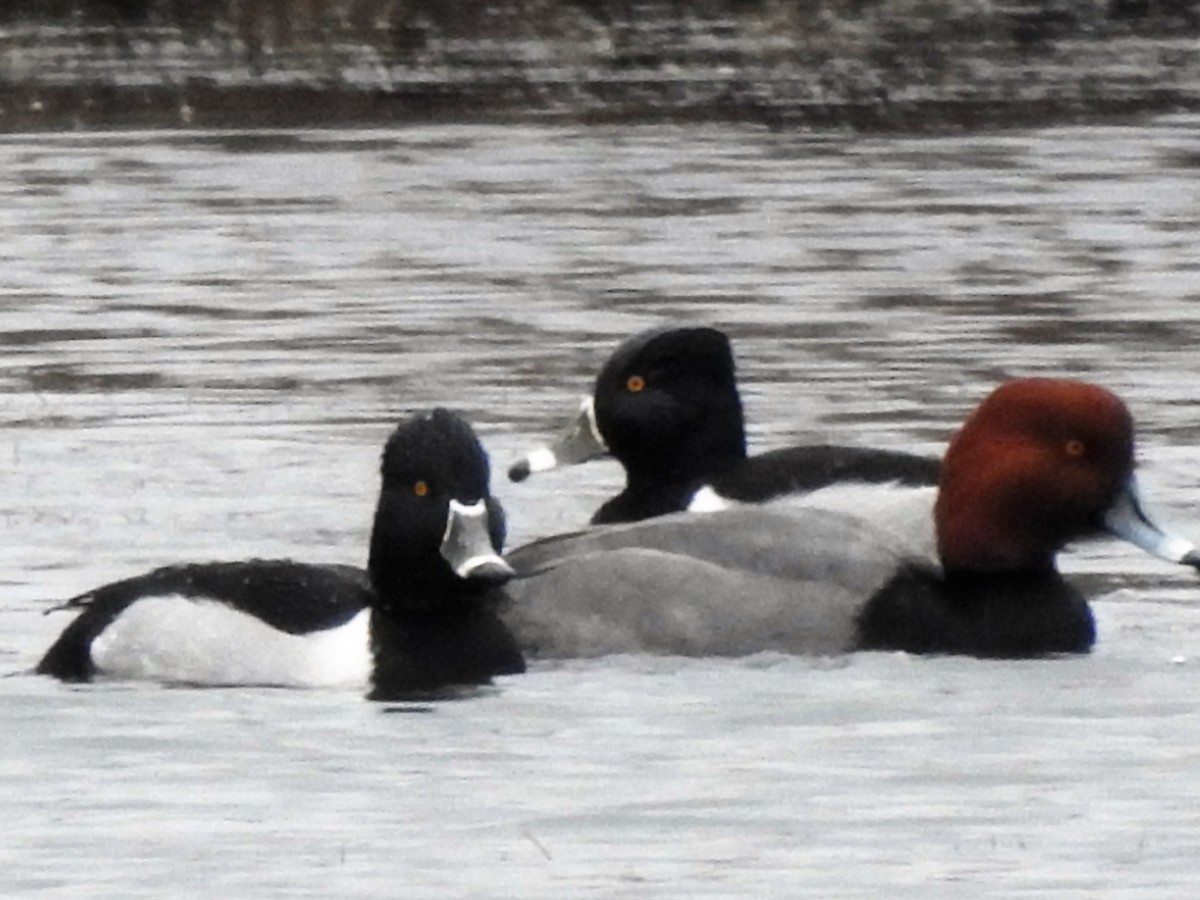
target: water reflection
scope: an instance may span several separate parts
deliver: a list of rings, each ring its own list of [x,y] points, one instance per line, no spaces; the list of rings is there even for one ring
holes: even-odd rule
[[[735,338],[752,443],[759,448],[811,438],[932,450],[994,382],[1013,374],[1071,374],[1104,382],[1128,399],[1141,426],[1145,483],[1159,517],[1200,538],[1194,386],[1198,382],[1200,190],[1195,116],[1131,125],[910,140],[776,133],[736,127],[433,127],[366,132],[54,134],[0,138],[0,346],[0,425],[3,429],[0,663],[7,674],[30,667],[62,621],[38,615],[46,600],[168,560],[280,555],[361,563],[375,490],[378,445],[403,412],[451,404],[476,422],[498,468],[554,428],[619,338],[656,322],[715,323]],[[1003,874],[1015,889],[1084,889],[1091,882],[1063,860],[1100,860],[1108,885],[1177,884],[1191,868],[1192,814],[1162,823],[1163,804],[1186,814],[1196,799],[1172,773],[1196,739],[1194,582],[1172,568],[1107,543],[1074,554],[1069,564],[1099,590],[1100,648],[1090,659],[1023,668],[866,658],[836,664],[773,660],[711,666],[631,661],[539,672],[492,695],[415,716],[370,717],[344,699],[103,689],[75,694],[24,676],[10,678],[9,795],[37,787],[17,809],[27,866],[8,869],[24,890],[61,886],[59,857],[96,862],[99,881],[116,878],[109,839],[94,829],[59,834],[41,809],[65,804],[72,821],[102,811],[129,833],[153,831],[151,813],[194,823],[150,850],[139,892],[160,896],[174,855],[195,839],[217,841],[192,883],[265,893],[315,883],[331,828],[362,877],[348,892],[395,891],[386,866],[361,848],[403,846],[422,869],[415,886],[523,885],[537,896],[644,876],[665,896],[672,885],[704,888],[714,870],[638,857],[666,822],[703,858],[749,876],[753,894],[792,894],[794,872],[819,873],[824,897],[904,874],[878,847],[914,847],[950,878]],[[515,542],[579,525],[614,488],[617,467],[603,462],[513,486],[498,478]],[[313,817],[263,836],[261,797],[278,796]],[[185,797],[112,766],[161,764],[160,750],[189,789]],[[86,751],[97,729],[109,733],[114,794],[105,792]],[[245,721],[282,740],[287,765],[277,770]],[[427,838],[431,832],[488,871],[474,879]],[[291,870],[245,848],[287,847]],[[999,856],[980,850],[983,831],[1010,842]],[[1130,843],[1114,821],[1163,838]],[[1075,816],[1077,846],[1064,843],[1061,816]],[[518,859],[521,877],[481,857]],[[1051,784],[1061,809],[1036,805]],[[946,761],[961,757],[974,783]],[[863,863],[830,871],[829,858]],[[1108,817],[1089,824],[1089,803]]]

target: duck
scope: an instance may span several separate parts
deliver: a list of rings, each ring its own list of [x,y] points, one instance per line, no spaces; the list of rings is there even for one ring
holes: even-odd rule
[[[504,509],[491,493],[488,457],[469,424],[458,414],[439,408],[408,417],[393,430],[382,453],[380,488],[365,571],[355,566],[311,564],[287,559],[259,559],[173,564],[95,588],[54,607],[78,613],[38,662],[35,672],[72,683],[107,678],[209,686],[252,685],[303,688],[354,687],[374,700],[399,700],[488,685],[496,677],[524,672],[525,661],[512,633],[497,615],[503,585],[514,573],[500,555],[505,535]]]
[[[1004,382],[982,401],[947,445],[937,487],[834,486],[797,500],[731,508],[702,516],[682,513],[548,537],[511,551],[505,558],[518,574],[509,587],[510,607],[502,614],[527,654],[536,657],[592,657],[615,653],[739,656],[761,652],[824,655],[876,650],[1012,658],[1086,653],[1097,639],[1090,603],[1056,568],[1056,554],[1072,541],[1109,534],[1175,563],[1200,569],[1200,558],[1192,542],[1159,528],[1144,511],[1134,474],[1134,429],[1130,411],[1113,392],[1088,382],[1033,377]]]
[[[578,413],[550,444],[535,448],[509,467],[510,480],[521,482],[534,473],[580,463],[610,454],[625,468],[625,489],[603,503],[591,518],[591,525],[630,522],[681,511],[708,512],[736,503],[758,503],[843,482],[896,482],[907,485],[936,484],[940,468],[936,458],[892,450],[838,445],[797,445],[748,456],[733,350],[728,335],[716,328],[701,326],[651,328],[622,342],[603,365],[590,396],[584,398]]]

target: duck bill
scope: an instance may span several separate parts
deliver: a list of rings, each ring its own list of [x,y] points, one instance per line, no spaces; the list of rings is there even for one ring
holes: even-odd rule
[[[537,448],[511,466],[508,472],[509,479],[516,482],[524,481],[530,474],[576,464],[607,455],[608,448],[597,427],[592,397],[584,397],[579,412],[551,443]]]
[[[440,553],[459,578],[502,583],[514,576],[514,570],[498,554],[492,544],[488,529],[488,511],[484,499],[468,506],[452,499],[449,504],[446,530],[440,548]]]
[[[1139,547],[1148,552],[1165,560],[1190,566],[1200,569],[1200,555],[1192,542],[1164,530],[1151,520],[1142,507],[1135,477],[1131,476],[1105,515],[1104,522],[1106,529],[1113,535]]]

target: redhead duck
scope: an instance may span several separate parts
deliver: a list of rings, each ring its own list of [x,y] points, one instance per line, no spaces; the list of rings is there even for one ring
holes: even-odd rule
[[[458,686],[487,684],[493,676],[523,672],[524,661],[513,637],[496,615],[497,589],[513,572],[498,555],[504,536],[504,512],[490,492],[488,459],[469,425],[455,414],[439,409],[401,423],[387,441],[382,458],[382,485],[374,521],[367,572],[348,566],[306,564],[287,560],[257,560],[173,565],[96,588],[57,607],[80,612],[38,663],[36,672],[75,682],[101,676],[206,685],[248,684],[298,687],[354,686],[368,690],[371,699],[401,699]]]
[[[695,655],[738,655],[768,650],[828,654],[864,649],[1006,657],[1086,652],[1096,639],[1093,618],[1085,598],[1056,571],[1055,556],[1070,541],[1108,532],[1169,560],[1197,567],[1200,562],[1191,543],[1162,532],[1142,511],[1134,484],[1134,435],[1131,417],[1123,402],[1102,387],[1074,381],[1029,379],[1008,382],[983,400],[946,449],[938,489],[874,486],[875,499],[865,504],[862,485],[848,511],[833,511],[819,492],[799,501],[733,508],[703,516],[681,514],[550,538],[520,548],[506,557],[519,575],[509,586],[513,604],[503,615],[526,650],[544,656],[589,656],[620,651]]]
[[[590,521],[594,524],[636,521],[683,510],[710,511],[736,502],[754,503],[839,482],[898,482],[912,485],[937,483],[938,460],[896,451],[829,445],[794,446],[747,457],[742,407],[736,380],[734,358],[727,335],[711,327],[652,329],[623,342],[605,364],[595,382],[592,396],[584,399],[580,413],[551,445],[535,449],[509,469],[509,478],[519,482],[535,472],[577,463],[611,453],[626,469],[625,490],[603,504]]]

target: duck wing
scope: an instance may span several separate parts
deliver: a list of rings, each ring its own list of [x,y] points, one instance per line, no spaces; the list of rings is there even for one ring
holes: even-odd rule
[[[176,595],[222,603],[259,618],[274,628],[292,634],[303,634],[343,625],[371,602],[372,593],[366,572],[353,566],[302,564],[287,560],[251,560],[174,565],[104,585],[66,601],[46,611],[79,610],[79,615],[69,624],[38,664],[35,671],[69,681],[86,681],[95,673],[89,650],[94,639],[134,602],[147,597]]]
[[[623,652],[651,652],[691,655],[738,655],[767,650],[801,653],[841,653],[856,645],[858,611],[901,570],[919,564],[905,547],[860,517],[821,509],[741,507],[705,515],[682,514],[544,539],[511,552],[507,558],[519,576],[506,587],[512,602],[503,615],[524,648],[542,656],[589,656]]]

